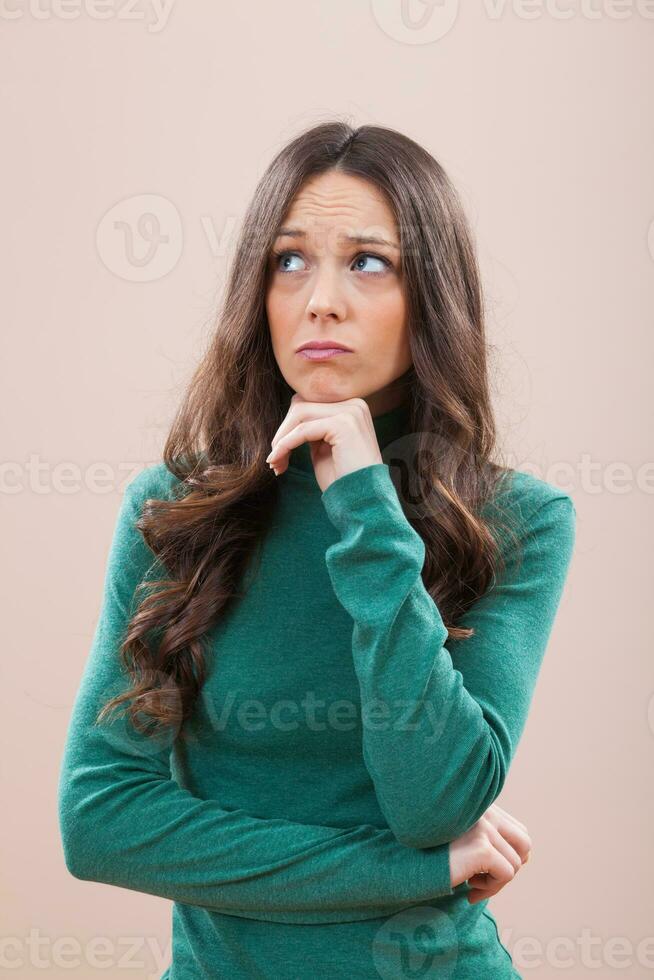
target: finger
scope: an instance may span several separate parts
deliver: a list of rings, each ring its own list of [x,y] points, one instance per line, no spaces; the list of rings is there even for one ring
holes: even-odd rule
[[[480,901],[487,900],[501,890],[501,886],[496,886],[492,889],[488,889],[482,886],[483,887],[472,887],[467,893],[467,899],[470,904],[474,904]]]
[[[334,414],[334,410],[337,404],[339,411],[347,410],[348,402],[310,402],[298,400],[295,394],[291,400],[291,405],[284,419],[272,438],[271,445],[274,449],[279,442],[301,422],[307,422],[317,418],[325,418]]]
[[[290,451],[306,442],[323,441],[330,443],[334,439],[333,428],[333,414],[327,417],[300,422],[289,432],[280,438],[267,458],[267,463],[274,463],[276,469],[280,469],[286,465]]]
[[[506,859],[512,866],[515,872],[519,871],[522,865],[522,859],[519,853],[513,846],[509,839],[494,826],[492,824],[488,829],[489,838],[494,846]],[[509,837],[513,835],[513,828],[508,833]]]
[[[467,894],[468,899],[471,904],[491,897],[498,893],[502,888],[514,879],[516,872],[513,864],[497,852],[496,853],[499,858],[491,868],[490,872],[479,872],[468,879],[469,890]]]
[[[295,395],[286,415],[277,429],[271,441],[271,447],[274,448],[278,442],[300,422],[316,415],[310,416],[308,409],[310,403],[294,401]]]
[[[492,819],[492,811],[494,810],[498,811],[498,815],[515,823],[524,833],[528,833],[528,828],[512,814],[505,810],[496,803],[494,803],[485,814],[490,819]]]
[[[484,865],[470,880],[474,879],[483,886],[483,890],[493,894],[514,878],[516,873],[513,863],[495,845],[493,840],[491,840],[492,847],[490,849]]]
[[[475,904],[481,901],[485,901],[497,894],[503,886],[498,886],[493,889],[486,890],[478,888],[471,889],[467,894],[467,899],[470,904]]]
[[[467,894],[468,899],[472,905],[478,901],[487,900],[500,892],[505,885],[509,884],[512,879],[500,882],[495,881],[488,875],[476,875],[468,881],[470,888]]]
[[[486,873],[478,873],[468,879],[468,884],[471,888],[486,891],[498,884]]]
[[[519,855],[523,864],[528,859],[532,844],[530,837],[524,826],[500,808],[493,806],[497,812],[488,811],[484,815],[489,822],[513,847]]]
[[[531,849],[531,838],[524,824],[508,813],[494,802],[484,814],[485,819],[500,832],[500,833],[517,851],[523,864],[529,860],[529,853]]]

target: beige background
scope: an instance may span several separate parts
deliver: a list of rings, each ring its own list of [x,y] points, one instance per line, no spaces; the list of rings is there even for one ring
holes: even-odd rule
[[[400,128],[439,158],[459,188],[476,232],[487,292],[501,445],[516,467],[530,470],[572,493],[579,513],[576,554],[525,734],[500,802],[527,825],[534,841],[533,861],[491,903],[503,939],[524,977],[646,977],[654,970],[652,875],[654,711],[650,622],[652,586],[652,364],[654,3],[596,0],[455,3],[347,2],[223,3],[179,0],[163,11],[153,3],[5,0],[0,17],[2,115],[3,477],[2,786],[2,968],[15,977],[160,977],[170,956],[168,901],[70,877],[64,865],[57,826],[55,792],[67,721],[97,616],[106,553],[124,482],[140,466],[157,459],[173,409],[209,334],[235,231],[261,171],[287,138],[331,116]]]

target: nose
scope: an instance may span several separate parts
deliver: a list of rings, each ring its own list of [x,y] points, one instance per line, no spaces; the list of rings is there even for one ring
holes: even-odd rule
[[[335,269],[328,268],[326,263],[322,263],[317,270],[313,279],[311,292],[307,305],[307,311],[311,319],[342,319],[345,315],[345,303],[338,273]]]

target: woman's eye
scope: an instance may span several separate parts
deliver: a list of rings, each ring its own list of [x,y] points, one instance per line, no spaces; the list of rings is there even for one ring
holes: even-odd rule
[[[297,269],[293,269],[288,267],[287,263],[294,259],[302,261],[300,256],[295,253],[286,251],[286,252],[274,253],[275,268],[282,272],[289,272],[298,271]],[[282,269],[282,264],[285,266]]]
[[[370,259],[379,264],[382,268],[369,268],[366,270],[366,274],[383,274],[390,266],[390,262],[386,259],[371,253],[365,253],[355,259],[355,265]],[[364,271],[361,267],[358,271]]]

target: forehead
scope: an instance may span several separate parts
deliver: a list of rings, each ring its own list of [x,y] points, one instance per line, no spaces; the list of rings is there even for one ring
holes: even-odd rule
[[[283,225],[293,224],[309,231],[328,227],[332,229],[342,227],[344,234],[375,229],[384,233],[393,241],[397,241],[397,228],[393,211],[380,190],[367,180],[333,171],[311,179],[305,183],[295,197],[284,219]]]

